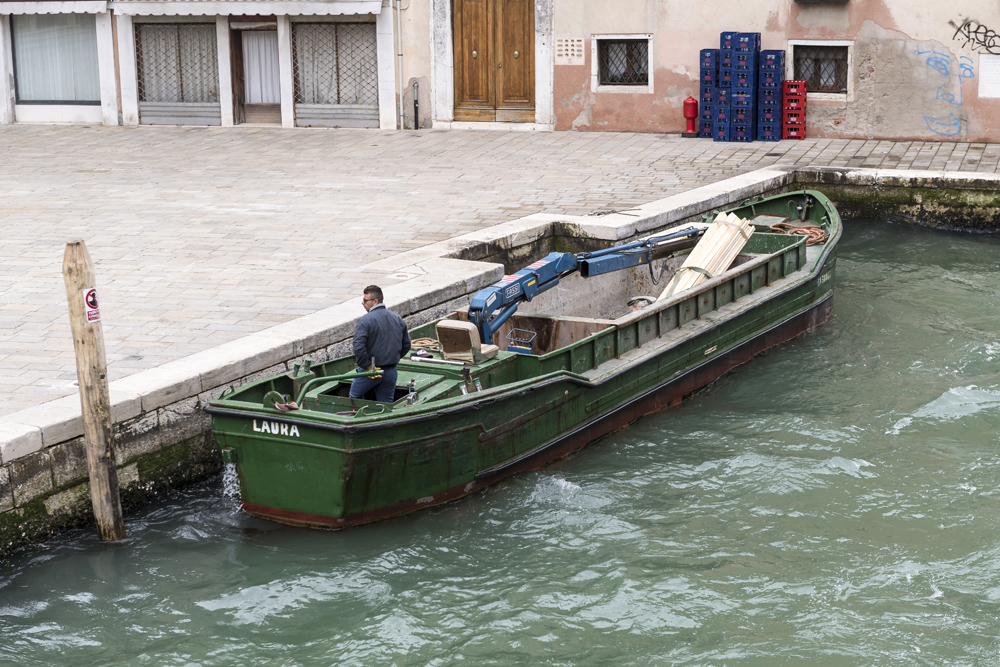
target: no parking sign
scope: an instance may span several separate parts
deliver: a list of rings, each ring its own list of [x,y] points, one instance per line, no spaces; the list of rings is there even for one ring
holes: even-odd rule
[[[87,288],[83,290],[83,297],[85,309],[85,315],[87,323],[91,323],[100,321],[100,316],[97,296],[95,288]]]

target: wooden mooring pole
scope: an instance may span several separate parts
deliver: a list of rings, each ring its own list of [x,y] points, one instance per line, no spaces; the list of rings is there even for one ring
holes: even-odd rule
[[[81,240],[67,242],[63,267],[75,353],[88,465],[90,494],[100,540],[118,540],[126,537],[122,513],[115,457],[112,445],[113,439],[105,347],[95,285],[93,265],[85,243]]]

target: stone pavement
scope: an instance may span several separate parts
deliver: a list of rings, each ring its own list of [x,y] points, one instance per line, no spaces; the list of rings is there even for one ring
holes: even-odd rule
[[[0,125],[0,398],[0,416],[76,392],[76,378],[61,269],[65,241],[84,238],[95,262],[111,381],[353,298],[370,282],[389,287],[412,276],[363,268],[365,263],[537,212],[581,215],[625,209],[773,164],[997,172],[1000,145],[812,139],[774,143],[725,143],[652,134],[554,132],[299,130],[261,128],[77,127]]]

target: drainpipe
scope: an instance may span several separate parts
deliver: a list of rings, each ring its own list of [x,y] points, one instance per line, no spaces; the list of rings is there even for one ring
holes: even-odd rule
[[[413,82],[413,94],[414,98],[413,102],[414,116],[414,130],[419,130],[419,115],[418,92],[418,82]]]
[[[395,0],[397,28],[397,53],[398,75],[399,115],[399,130],[404,129],[404,109],[403,105],[404,97],[403,69],[402,67],[403,63],[401,10],[401,0]]]

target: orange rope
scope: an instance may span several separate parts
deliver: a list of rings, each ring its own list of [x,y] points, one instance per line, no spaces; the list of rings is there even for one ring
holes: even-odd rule
[[[825,244],[828,238],[828,233],[822,227],[815,225],[795,225],[791,223],[783,222],[772,224],[769,228],[772,232],[794,235],[803,235],[807,237],[806,246]]]

